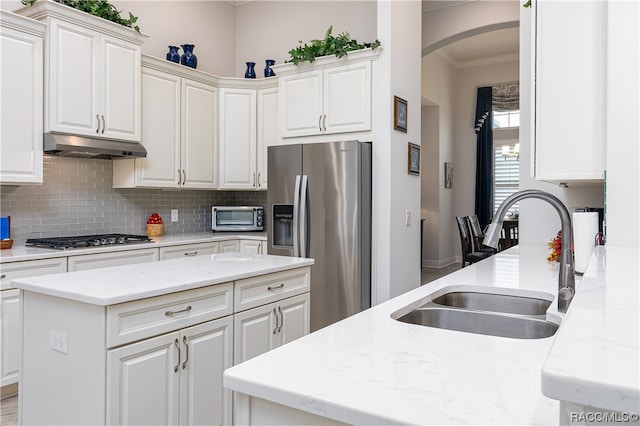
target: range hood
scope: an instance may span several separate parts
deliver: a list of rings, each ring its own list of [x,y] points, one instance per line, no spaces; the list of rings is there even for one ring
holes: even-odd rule
[[[147,152],[141,143],[116,140],[112,139],[100,139],[73,135],[53,133],[44,133],[44,153],[53,155],[71,157],[96,158],[101,159],[124,158],[147,157]]]

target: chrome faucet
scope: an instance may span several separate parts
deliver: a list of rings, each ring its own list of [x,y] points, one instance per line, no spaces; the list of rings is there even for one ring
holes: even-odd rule
[[[575,275],[574,262],[572,254],[572,228],[570,215],[564,204],[556,197],[549,193],[537,190],[530,189],[519,191],[506,198],[499,207],[492,221],[488,226],[483,240],[483,244],[494,248],[498,246],[503,219],[509,208],[514,204],[522,199],[533,198],[544,200],[553,206],[558,213],[560,217],[562,229],[562,239],[558,286],[558,310],[561,312],[566,312],[572,300],[575,293]]]

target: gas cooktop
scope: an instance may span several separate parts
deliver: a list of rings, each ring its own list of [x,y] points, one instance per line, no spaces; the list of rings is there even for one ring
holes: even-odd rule
[[[138,243],[154,241],[147,236],[141,235],[119,234],[103,234],[101,235],[92,235],[65,237],[39,238],[27,239],[25,245],[29,246],[65,250],[63,249],[94,247]]]

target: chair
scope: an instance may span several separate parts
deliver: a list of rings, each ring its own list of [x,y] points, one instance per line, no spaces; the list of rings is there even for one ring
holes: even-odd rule
[[[500,250],[500,246],[497,250],[493,248],[489,247],[483,245],[483,240],[485,235],[480,225],[477,215],[473,214],[466,217],[468,222],[473,243],[473,251],[478,252],[490,252],[495,253]]]
[[[505,220],[503,223],[503,228],[501,232],[501,240],[502,248],[505,249],[509,248],[518,244],[518,220]]]
[[[472,250],[474,246],[473,244],[468,221],[466,217],[457,216],[456,219],[460,236],[461,247],[462,251],[462,264],[461,268],[465,267],[467,263],[473,264],[494,255],[494,252],[481,252]]]

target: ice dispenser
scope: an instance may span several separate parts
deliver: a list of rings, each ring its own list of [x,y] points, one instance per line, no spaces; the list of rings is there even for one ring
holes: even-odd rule
[[[273,240],[272,244],[274,247],[287,248],[293,248],[293,205],[289,204],[274,204],[272,217],[273,222],[272,226],[273,234]]]

